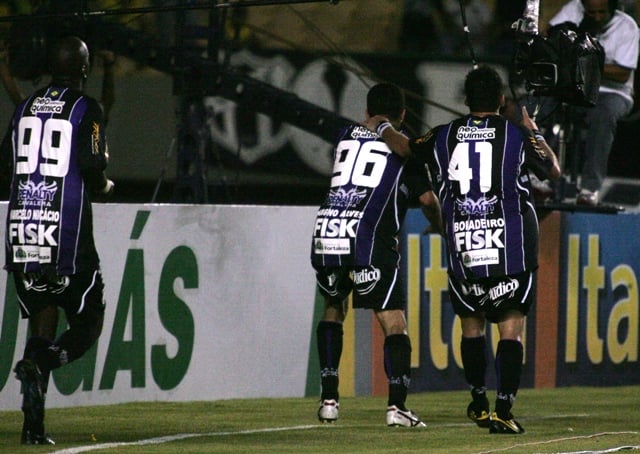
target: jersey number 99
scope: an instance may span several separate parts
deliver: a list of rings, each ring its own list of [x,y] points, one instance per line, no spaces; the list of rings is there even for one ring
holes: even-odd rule
[[[68,173],[71,150],[72,125],[68,120],[62,119],[50,118],[43,121],[37,117],[22,117],[19,122],[18,131],[16,173],[30,175],[38,170],[42,176],[57,177],[64,177]]]

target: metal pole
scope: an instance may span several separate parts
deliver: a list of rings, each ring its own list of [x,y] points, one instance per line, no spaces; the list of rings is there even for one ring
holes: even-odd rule
[[[215,3],[215,1],[211,1],[206,4],[180,4],[164,6],[156,6],[124,8],[90,11],[59,13],[52,13],[29,15],[17,15],[0,17],[0,23],[5,22],[13,22],[37,19],[49,19],[67,17],[80,17],[84,18],[96,16],[105,16],[154,13],[159,12],[168,12],[186,10],[220,9],[259,6],[268,6],[288,4],[295,4],[316,3],[325,2],[333,5],[337,4],[340,0],[239,0],[234,2]]]

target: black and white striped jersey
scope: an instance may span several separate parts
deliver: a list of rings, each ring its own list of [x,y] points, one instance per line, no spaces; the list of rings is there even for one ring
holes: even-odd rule
[[[408,207],[410,197],[419,195],[431,189],[426,170],[414,160],[406,160],[393,153],[377,134],[360,125],[351,125],[343,130],[334,151],[334,164],[329,191],[317,214],[312,240],[311,260],[314,265],[327,266],[355,266],[397,264],[399,259],[397,236]]]
[[[468,279],[515,274],[537,268],[538,222],[533,203],[529,177],[529,169],[545,179],[552,164],[550,159],[545,158],[530,131],[497,115],[478,117],[469,115],[433,129],[424,136],[411,141],[410,146],[413,154],[428,165],[436,192],[441,202],[449,255],[449,271],[459,278]]]
[[[61,86],[50,85],[37,91],[17,107],[2,145],[1,160],[12,162],[12,178],[5,237],[6,259],[5,270],[38,273],[47,267],[54,268],[58,275],[68,275],[99,268],[99,259],[94,243],[92,213],[88,192],[89,187],[101,184],[107,158],[102,109],[96,100],[76,90]]]

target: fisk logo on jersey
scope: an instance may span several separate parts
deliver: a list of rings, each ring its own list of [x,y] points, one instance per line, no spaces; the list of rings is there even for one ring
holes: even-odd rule
[[[359,219],[335,218],[329,218],[319,217],[316,221],[314,233],[314,250],[316,254],[340,255],[351,253],[351,243],[350,238],[355,238]],[[327,210],[336,212],[339,210]]]
[[[504,249],[503,232],[504,234],[504,219],[501,218],[497,219],[479,219],[463,221],[454,223],[454,235],[456,251],[460,252],[463,264],[467,267],[496,264],[499,264],[499,249]]]
[[[464,221],[454,223],[454,235],[456,251],[473,250],[488,250],[494,248],[504,248],[504,243],[502,237],[504,230],[504,219],[501,218],[497,219],[480,219]],[[474,260],[470,260],[473,257],[467,257],[471,262],[478,261],[476,256]]]
[[[39,223],[13,223],[9,223],[9,236],[12,244],[28,245],[37,245],[42,246],[46,245],[51,246],[57,246],[56,233],[57,225],[47,225]]]
[[[359,219],[332,218],[317,218],[314,233],[316,237],[333,238],[355,238]]]

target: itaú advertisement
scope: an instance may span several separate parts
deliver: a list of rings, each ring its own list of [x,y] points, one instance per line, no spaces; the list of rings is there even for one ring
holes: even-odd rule
[[[579,385],[592,386],[630,385],[640,383],[639,344],[639,309],[638,276],[640,272],[640,242],[623,239],[635,238],[640,224],[640,215],[634,214],[556,213],[541,219],[540,250],[540,266],[536,278],[536,299],[527,319],[524,336],[525,352],[522,387],[545,387]],[[401,239],[403,260],[409,305],[407,314],[410,330],[419,332],[420,342],[413,344],[412,390],[466,389],[460,353],[461,330],[459,320],[454,316],[447,293],[446,254],[444,240],[439,236],[421,234],[428,224],[419,210],[411,210],[406,217]],[[499,336],[495,325],[488,325],[488,335],[492,348],[488,370],[488,385],[493,386],[495,379],[492,363]]]
[[[562,278],[560,285],[560,299],[563,303],[558,309],[558,364],[556,376],[556,386],[583,385],[604,386],[640,384],[639,336],[640,310],[638,280],[640,273],[640,243],[637,239],[640,222],[640,216],[636,214],[607,215],[565,214],[562,232],[564,251],[560,259]]]
[[[305,391],[316,278],[308,260],[316,208],[307,207],[148,205],[94,204],[94,231],[105,283],[106,316],[102,334],[96,345],[82,358],[53,372],[47,396],[47,407],[105,404],[135,401],[169,400],[180,401],[254,397],[302,397]],[[0,313],[0,409],[20,409],[20,387],[11,370],[23,352],[27,334],[27,322],[20,317],[12,279],[6,280],[6,273],[0,280],[4,301]],[[6,203],[0,206],[0,217],[6,217]],[[59,329],[65,329],[65,321],[61,319]]]

